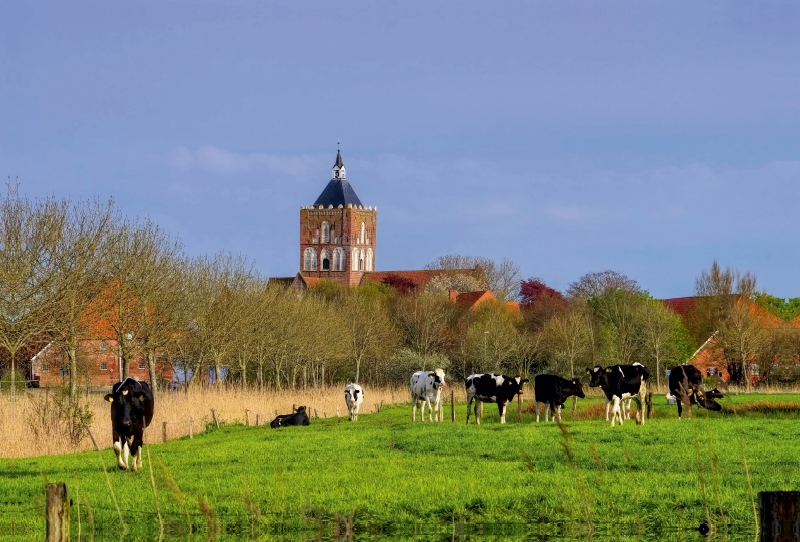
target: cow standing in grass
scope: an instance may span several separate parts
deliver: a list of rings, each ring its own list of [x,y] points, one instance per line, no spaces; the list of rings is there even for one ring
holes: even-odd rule
[[[671,395],[676,399],[678,411],[678,418],[681,419],[682,413],[682,404],[686,404],[689,410],[689,415],[691,419],[691,405],[696,404],[703,408],[714,411],[719,411],[723,408],[714,400],[724,396],[717,388],[709,391],[704,390],[702,373],[692,365],[681,365],[671,369],[668,380]]]
[[[345,389],[345,399],[349,414],[349,421],[357,421],[359,410],[364,400],[364,392],[360,385],[353,383],[349,383]]]
[[[467,416],[466,423],[469,424],[470,410],[471,403],[475,400],[474,410],[476,423],[480,424],[479,407],[483,402],[497,403],[500,416],[500,423],[504,425],[507,404],[516,396],[522,394],[522,385],[530,380],[513,377],[491,373],[493,374],[472,374],[465,381],[467,396]]]
[[[561,420],[561,410],[566,400],[571,396],[575,396],[581,398],[585,398],[585,394],[582,388],[580,380],[576,379],[569,380],[555,375],[540,374],[534,378],[534,389],[536,408],[536,421],[539,422],[540,417],[539,413],[540,403],[546,404],[545,421],[548,421],[548,415],[551,410],[553,413],[553,420]]]
[[[606,403],[606,420],[609,421],[609,410],[611,410],[611,426],[613,428],[617,419],[622,426],[624,410],[624,401],[631,399],[636,400],[638,408],[636,416],[636,423],[643,426],[645,418],[644,411],[646,391],[646,383],[650,375],[646,367],[638,362],[631,365],[617,365],[606,367],[596,366],[592,369],[587,368],[586,372],[590,377],[590,387],[600,387],[604,392]]]
[[[412,421],[415,421],[416,411],[420,407],[421,415],[421,420],[424,421],[425,405],[428,406],[430,422],[434,420],[434,412],[436,412],[436,419],[441,422],[443,418],[441,399],[441,391],[442,387],[446,386],[445,379],[445,375],[443,369],[436,369],[433,371],[417,371],[411,377],[410,382],[410,386],[412,406]]]
[[[150,386],[147,382],[141,382],[129,377],[123,381],[114,384],[111,393],[105,395],[105,400],[111,403],[111,413],[113,446],[117,459],[118,467],[123,470],[128,469],[128,457],[132,455],[132,470],[135,471],[142,466],[141,451],[143,444],[143,431],[151,423],[154,412],[154,400]]]

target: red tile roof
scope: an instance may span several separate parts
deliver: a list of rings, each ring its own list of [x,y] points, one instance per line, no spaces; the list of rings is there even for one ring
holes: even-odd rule
[[[456,302],[459,307],[463,309],[473,309],[480,303],[490,300],[496,300],[496,296],[489,290],[483,291],[469,292],[458,294]]]
[[[382,283],[389,282],[395,277],[411,282],[417,290],[423,290],[430,280],[442,274],[455,273],[459,273],[477,276],[479,272],[474,269],[448,269],[444,270],[440,269],[435,270],[405,270],[364,272],[360,282],[361,285],[371,283]]]

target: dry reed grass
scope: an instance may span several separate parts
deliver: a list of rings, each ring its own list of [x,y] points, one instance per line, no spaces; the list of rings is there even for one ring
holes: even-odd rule
[[[766,414],[779,413],[793,413],[800,412],[800,401],[756,401],[749,403],[735,405],[735,408],[729,405],[723,403],[723,411],[740,413],[762,413]]]
[[[168,440],[186,436],[191,430],[195,435],[213,423],[211,409],[215,411],[218,421],[222,424],[248,423],[255,426],[257,416],[261,425],[267,424],[279,413],[283,414],[291,412],[293,406],[305,405],[310,417],[322,417],[347,416],[342,386],[278,391],[244,391],[236,389],[196,388],[187,392],[162,392],[157,401],[153,421],[145,432],[145,443],[162,442],[163,423],[167,422],[166,435]],[[24,457],[58,454],[92,449],[91,441],[87,436],[76,447],[66,438],[37,438],[32,430],[30,420],[33,414],[34,401],[45,390],[30,390],[17,397],[16,403],[11,403],[7,395],[0,396],[0,457]],[[91,429],[100,447],[111,447],[111,434],[110,407],[101,394],[92,394],[86,399],[94,415]],[[374,413],[383,405],[410,401],[408,389],[402,386],[390,388],[366,388],[361,413]]]

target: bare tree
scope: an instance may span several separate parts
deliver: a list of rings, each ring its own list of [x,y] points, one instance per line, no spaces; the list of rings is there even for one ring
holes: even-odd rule
[[[445,352],[453,341],[452,325],[456,316],[456,306],[447,299],[441,297],[423,293],[415,296],[398,296],[393,299],[390,311],[391,317],[401,334],[404,344],[422,356],[428,356],[436,352]]]
[[[504,259],[499,264],[488,258],[458,255],[447,255],[439,258],[426,266],[426,269],[434,269],[457,270],[472,269],[479,270],[485,278],[487,286],[500,301],[510,301],[518,299],[521,276],[518,265],[508,259]]]
[[[543,329],[537,334],[542,338],[543,348],[553,361],[562,367],[562,371],[568,374],[570,378],[575,378],[575,365],[591,356],[594,337],[593,326],[590,315],[582,305],[576,303],[571,305],[569,310],[556,314],[545,323]]]
[[[639,305],[642,339],[644,347],[655,364],[656,380],[656,386],[660,390],[660,376],[665,362],[672,364],[681,363],[692,353],[686,350],[686,344],[681,342],[681,333],[686,333],[680,317],[671,311],[660,301],[648,298]]]
[[[641,288],[635,280],[621,273],[611,270],[606,270],[601,272],[596,272],[585,274],[576,281],[570,284],[567,290],[567,296],[576,299],[587,300],[592,297],[602,295],[609,291],[620,290],[631,292],[640,292]]]
[[[349,341],[351,355],[355,366],[355,376],[353,381],[358,383],[360,377],[362,364],[366,359],[388,358],[397,341],[397,334],[385,308],[386,302],[372,291],[363,289],[357,289],[347,293],[343,298],[340,307],[342,319]]]

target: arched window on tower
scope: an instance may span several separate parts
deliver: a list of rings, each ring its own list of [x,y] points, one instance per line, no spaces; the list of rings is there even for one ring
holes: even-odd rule
[[[330,270],[331,266],[330,257],[329,253],[327,249],[323,249],[320,256],[321,262],[321,270]]]
[[[344,271],[346,262],[346,253],[344,249],[338,246],[334,251],[333,258],[333,267],[334,271]]]
[[[366,229],[365,222],[361,222],[360,239],[360,244],[365,244],[366,236]]]
[[[312,247],[308,247],[304,252],[304,264],[303,269],[306,271],[317,271],[317,255],[315,251]]]
[[[366,270],[368,271],[372,271],[373,269],[373,252],[371,248],[368,248],[366,252]]]
[[[322,238],[321,242],[324,243],[329,243],[330,241],[330,227],[328,221],[323,221],[322,224]]]
[[[363,249],[360,252],[358,266],[358,270],[360,271],[364,271],[365,269],[365,253]]]
[[[353,247],[352,251],[351,264],[351,270],[354,271],[358,271],[359,252],[358,248]]]

